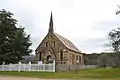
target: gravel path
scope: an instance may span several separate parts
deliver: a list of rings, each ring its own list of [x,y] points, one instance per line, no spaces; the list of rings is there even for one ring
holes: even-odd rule
[[[71,80],[69,79],[45,79],[35,78],[31,78],[21,77],[17,77],[5,76],[0,76],[0,80]]]
[[[120,80],[120,79],[46,79],[38,78],[34,78],[22,77],[18,77],[6,76],[1,76],[0,74],[0,80]]]

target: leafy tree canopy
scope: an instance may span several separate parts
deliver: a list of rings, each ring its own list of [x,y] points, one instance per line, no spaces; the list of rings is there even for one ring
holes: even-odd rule
[[[110,44],[111,47],[112,45],[113,50],[115,53],[120,51],[120,27],[116,29],[113,29],[113,30],[109,32],[108,37]],[[120,10],[120,6],[117,7],[119,8],[116,12],[116,15],[120,14]]]
[[[30,40],[30,35],[28,35],[24,32],[24,28],[22,26],[18,27],[17,20],[13,18],[13,14],[10,12],[3,9],[4,10],[0,10],[0,64],[4,63],[2,62],[9,63],[16,63],[21,60],[23,56],[28,55],[33,51],[30,49],[29,48],[32,44]]]
[[[120,28],[116,28],[118,29],[114,29],[110,32],[109,32],[108,36],[110,43],[110,44],[112,47],[114,51],[115,52],[119,52],[120,50]]]

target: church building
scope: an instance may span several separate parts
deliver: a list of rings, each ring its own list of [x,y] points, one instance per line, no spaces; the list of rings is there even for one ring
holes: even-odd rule
[[[35,58],[36,64],[38,61],[42,61],[44,63],[48,64],[53,62],[54,60],[56,63],[57,64],[80,64],[80,65],[84,64],[82,52],[75,46],[72,42],[60,35],[55,32],[53,26],[54,26],[53,23],[52,12],[51,15],[49,25],[49,29],[47,34],[44,39],[43,39],[39,45],[36,49],[35,52],[36,56]]]

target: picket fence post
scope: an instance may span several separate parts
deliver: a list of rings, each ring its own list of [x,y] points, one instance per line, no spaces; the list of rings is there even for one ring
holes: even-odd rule
[[[9,71],[11,71],[11,62],[9,65]]]
[[[53,72],[55,72],[55,61],[53,61]]]
[[[4,68],[5,62],[3,62],[2,67],[2,71],[4,71]]]
[[[18,72],[22,71],[21,70],[21,62],[19,62],[18,67]]]
[[[26,71],[26,64],[22,64],[23,70]]]
[[[31,62],[29,62],[29,73],[31,70]]]
[[[39,69],[39,65],[41,64],[37,64],[37,71],[41,71]]]
[[[16,64],[14,64],[10,63],[9,65],[5,65],[5,62],[3,62],[3,64],[1,66],[1,71],[12,71],[16,70],[16,67],[18,72],[23,71],[30,71],[28,72],[36,70],[34,71],[48,71],[55,72],[56,66],[55,62],[54,60],[52,64],[33,64],[30,62],[27,64],[23,64],[20,62],[19,62]],[[33,65],[33,66],[32,67],[32,65]],[[14,70],[14,68],[15,68],[15,69]]]

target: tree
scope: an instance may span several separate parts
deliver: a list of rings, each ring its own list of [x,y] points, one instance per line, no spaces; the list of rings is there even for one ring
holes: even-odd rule
[[[115,54],[114,53],[114,57],[116,55],[117,56],[116,61],[116,65],[117,67],[120,66],[120,61],[119,63],[120,59],[120,27],[116,28],[118,29],[113,29],[113,30],[109,32],[108,37],[110,44],[110,45],[112,48]],[[118,5],[119,9],[119,10],[116,11],[116,15],[120,14],[120,8]]]
[[[118,29],[113,29],[108,35],[109,41],[112,48],[114,52],[114,55],[112,56],[116,56],[115,63],[117,68],[118,67],[120,66],[120,28],[116,28]]]
[[[120,7],[118,4],[118,8],[119,8],[116,12],[116,15],[120,14]]]
[[[115,53],[120,51],[120,27],[116,29],[113,29],[113,30],[109,32],[108,37],[110,44],[112,47]],[[119,8],[116,12],[116,15],[120,14],[120,10],[120,6],[117,7]]]
[[[114,52],[119,52],[120,50],[120,28],[116,28],[118,29],[113,29],[113,30],[109,32],[108,37],[110,44],[112,47]]]
[[[26,55],[30,55],[28,54],[32,52],[32,50],[28,48],[32,45],[32,44],[30,40],[30,35],[28,35],[24,32],[24,28],[22,26],[18,27],[17,20],[13,18],[13,14],[10,12],[3,9],[4,10],[0,10],[0,64],[4,63],[2,62],[9,63],[16,63],[21,60],[22,60],[22,57]]]

